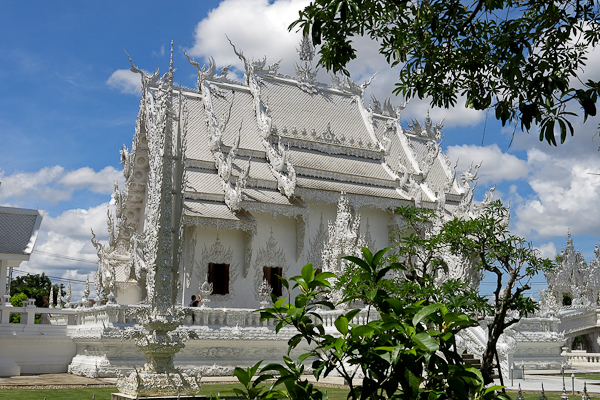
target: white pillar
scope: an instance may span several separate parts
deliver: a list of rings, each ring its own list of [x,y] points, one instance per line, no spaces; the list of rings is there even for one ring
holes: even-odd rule
[[[6,260],[0,260],[0,299],[3,299],[6,292],[7,279],[8,261]]]

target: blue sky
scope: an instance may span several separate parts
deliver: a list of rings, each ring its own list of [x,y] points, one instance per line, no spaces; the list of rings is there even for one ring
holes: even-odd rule
[[[214,56],[219,68],[231,63],[234,74],[242,67],[225,39],[226,33],[247,56],[266,57],[271,62],[283,59],[281,71],[292,75],[299,35],[285,30],[307,0],[226,0],[224,1],[132,2],[112,1],[94,2],[38,1],[5,3],[0,18],[0,76],[2,87],[0,102],[0,205],[44,209],[46,213],[34,255],[19,270],[39,272],[66,279],[82,280],[94,270],[94,264],[49,256],[41,252],[61,255],[93,262],[96,258],[89,239],[92,226],[101,239],[106,238],[105,217],[113,180],[122,181],[118,151],[124,143],[130,147],[139,103],[139,77],[129,72],[125,49],[140,68],[153,71],[159,66],[163,72],[168,68],[170,41],[175,41],[176,81],[191,88],[195,85],[196,71],[188,63],[179,46],[202,62],[210,55]],[[460,102],[453,110],[429,110],[435,123],[444,118],[444,149],[453,161],[460,159],[458,171],[462,171],[473,161],[483,161],[475,199],[480,200],[487,189],[496,185],[495,197],[511,204],[513,230],[530,240],[549,257],[565,246],[567,226],[571,228],[576,246],[589,261],[593,256],[594,243],[600,239],[599,203],[600,177],[589,173],[600,173],[600,139],[595,135],[598,120],[591,120],[585,125],[575,123],[576,136],[557,148],[538,142],[536,131],[528,135],[517,131],[511,146],[513,128],[502,128],[492,115],[465,109]],[[349,68],[355,81],[363,81],[378,72],[365,97],[367,105],[372,93],[381,101],[391,93],[398,71],[389,69],[373,42],[358,38],[359,57]],[[423,121],[429,109],[427,101],[412,100],[402,115],[403,126],[414,118]],[[588,63],[589,77],[598,79],[600,58],[593,52]],[[329,76],[322,70],[318,79],[329,83]]]

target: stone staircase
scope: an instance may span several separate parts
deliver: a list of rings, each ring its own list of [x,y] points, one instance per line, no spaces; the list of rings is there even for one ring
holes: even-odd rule
[[[473,355],[471,354],[463,353],[462,356],[464,364],[479,369],[481,368],[481,361]],[[498,380],[499,376],[497,367],[494,367],[494,373],[493,378]]]
[[[468,366],[474,367],[478,369],[480,369],[481,365],[481,363],[479,359],[475,358],[475,356],[471,354],[464,353],[462,356],[464,364]]]

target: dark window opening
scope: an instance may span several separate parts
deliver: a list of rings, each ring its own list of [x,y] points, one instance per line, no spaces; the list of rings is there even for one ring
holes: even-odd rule
[[[212,294],[216,294],[223,295],[229,294],[229,264],[221,264],[209,263],[208,270],[208,282],[212,284],[213,288]]]
[[[282,267],[268,267],[263,267],[264,279],[268,282],[272,289],[272,293],[279,297],[282,296],[282,285],[280,279],[276,276],[282,276]]]

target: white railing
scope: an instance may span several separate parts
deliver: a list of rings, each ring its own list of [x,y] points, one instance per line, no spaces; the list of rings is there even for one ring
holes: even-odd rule
[[[360,325],[366,325],[367,323],[378,319],[379,315],[375,309],[373,308],[370,309],[364,308],[349,322]],[[320,311],[319,314],[321,316],[323,325],[326,328],[331,328],[335,326],[334,323],[335,321],[340,315],[345,314],[351,310],[341,309],[337,310]]]
[[[72,325],[76,324],[75,317],[76,310],[72,309],[52,308],[39,308],[34,305],[35,300],[31,299],[23,302],[25,306],[19,307],[14,307],[9,304],[0,306],[0,324],[10,324],[10,315],[20,315],[20,324],[35,324],[35,315],[50,314],[50,323],[54,325]]]
[[[137,324],[139,320],[139,310],[148,306],[131,306],[112,304],[90,307],[66,308],[39,308],[34,305],[34,300],[27,300],[24,307],[14,307],[9,304],[0,306],[0,324],[9,324],[11,314],[21,314],[21,324],[34,324],[36,314],[48,314],[51,325],[81,325],[124,326]],[[253,309],[196,307],[184,307],[186,314],[183,325],[202,326],[260,327],[274,325],[274,321],[260,321],[260,313]],[[334,328],[334,323],[338,316],[349,311],[347,310],[329,310],[319,312],[325,328]],[[365,307],[350,322],[363,325],[380,317],[374,309],[369,310]]]
[[[571,352],[567,352],[563,354],[569,364],[576,367],[600,368],[600,353],[588,353],[584,351],[573,351]]]
[[[140,309],[147,306],[104,305],[93,307],[65,308],[39,308],[34,305],[34,300],[27,300],[24,307],[14,307],[10,304],[0,306],[0,324],[10,324],[10,315],[21,315],[20,324],[35,324],[35,315],[48,314],[50,323],[54,325],[88,325],[121,326],[138,324],[139,319],[138,315]],[[260,321],[260,314],[253,309],[200,308],[185,307],[186,315],[183,325],[240,326],[256,327],[273,325],[267,321]]]
[[[197,308],[191,307],[186,307],[186,314],[185,325],[224,326],[241,327],[245,326],[249,327],[270,326],[273,322],[265,321],[260,321],[260,314],[253,309],[225,308],[219,308],[201,307]]]

